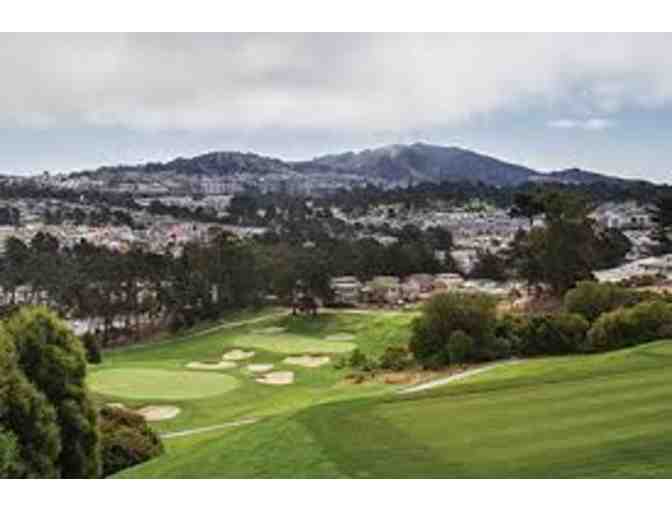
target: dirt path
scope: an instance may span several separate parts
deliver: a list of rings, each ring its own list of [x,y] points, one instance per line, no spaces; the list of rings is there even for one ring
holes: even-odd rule
[[[251,419],[246,419],[209,426],[161,434],[161,439],[167,439],[192,435],[221,429],[241,426],[255,423],[259,420],[255,418],[249,418]]]
[[[511,361],[506,361],[489,364],[484,366],[446,377],[434,380],[424,383],[399,390],[398,393],[403,394],[413,393],[430,389],[448,384],[455,381],[463,379],[486,372],[495,368],[508,365],[520,363],[520,360],[509,360]]]

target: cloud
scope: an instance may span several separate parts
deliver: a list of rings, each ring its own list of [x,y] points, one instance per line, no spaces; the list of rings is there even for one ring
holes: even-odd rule
[[[559,129],[580,129],[588,131],[599,131],[607,129],[614,126],[615,122],[609,119],[603,118],[575,119],[570,119],[564,118],[562,119],[552,120],[547,123],[548,127]]]
[[[117,127],[146,130],[266,130],[303,131],[317,129],[370,133],[374,131],[399,132],[428,129],[438,125],[459,126],[494,114],[540,110],[551,116],[563,112],[571,116],[556,126],[598,130],[610,127],[606,118],[629,108],[657,108],[672,102],[672,67],[666,64],[672,47],[672,35],[660,34],[232,34],[4,34],[0,36],[0,67],[2,71],[2,93],[0,97],[0,127]]]

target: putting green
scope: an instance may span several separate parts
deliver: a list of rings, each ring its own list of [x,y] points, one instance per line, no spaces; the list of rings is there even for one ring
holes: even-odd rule
[[[203,398],[221,394],[235,389],[239,383],[236,378],[228,375],[216,373],[204,373],[189,371],[173,371],[153,369],[125,369],[120,368],[98,370],[90,374],[88,382],[92,391],[106,395],[115,396],[130,399],[146,400],[163,399],[179,400]]]
[[[285,354],[296,354],[311,353],[315,354],[332,353],[343,353],[356,349],[356,344],[350,342],[321,340],[316,338],[297,335],[266,335],[250,334],[235,339],[233,343],[236,346],[241,348],[265,350]]]

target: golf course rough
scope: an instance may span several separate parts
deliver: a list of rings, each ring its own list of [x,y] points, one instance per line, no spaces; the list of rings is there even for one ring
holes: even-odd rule
[[[144,400],[180,400],[204,398],[219,395],[235,389],[239,384],[237,379],[228,375],[210,372],[181,371],[154,369],[121,368],[99,370],[91,373],[89,377],[89,386],[95,393],[129,399]]]

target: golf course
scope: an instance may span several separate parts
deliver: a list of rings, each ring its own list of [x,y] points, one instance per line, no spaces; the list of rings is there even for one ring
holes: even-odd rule
[[[128,478],[217,477],[320,477],[392,478],[501,477],[671,477],[672,409],[672,342],[660,341],[603,354],[537,358],[502,364],[426,390],[402,394],[408,384],[389,384],[379,377],[357,383],[347,377],[349,370],[336,368],[339,360],[356,349],[367,355],[378,356],[388,347],[405,346],[409,338],[411,321],[417,312],[324,312],[316,317],[292,317],[276,311],[264,311],[240,321],[178,335],[153,343],[108,351],[102,364],[89,369],[89,385],[99,403],[112,404],[134,409],[167,407],[176,411],[150,423],[164,438],[166,453],[155,459],[115,475]],[[425,377],[442,378],[445,374],[429,374]]]

